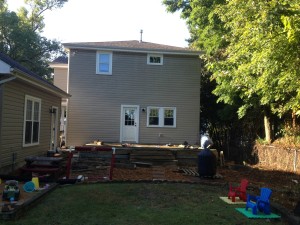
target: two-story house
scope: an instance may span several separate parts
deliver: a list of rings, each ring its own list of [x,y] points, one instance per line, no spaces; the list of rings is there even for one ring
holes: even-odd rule
[[[54,84],[69,93],[72,97],[63,103],[67,110],[66,133],[66,145],[82,145],[98,139],[105,142],[119,142],[153,144],[180,144],[186,141],[190,144],[199,143],[200,85],[200,78],[201,62],[199,56],[200,52],[195,51],[185,48],[176,47],[140,41],[118,41],[112,42],[65,43],[64,47],[68,52],[68,61],[57,60],[51,64],[54,69]]]

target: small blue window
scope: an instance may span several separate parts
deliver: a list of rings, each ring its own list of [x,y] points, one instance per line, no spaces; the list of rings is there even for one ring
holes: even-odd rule
[[[97,66],[96,73],[98,74],[102,74],[111,75],[112,73],[112,53],[97,52]]]

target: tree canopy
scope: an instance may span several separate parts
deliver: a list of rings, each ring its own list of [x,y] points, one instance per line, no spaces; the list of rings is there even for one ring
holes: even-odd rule
[[[219,6],[215,11],[226,27],[230,32],[226,33],[224,36],[230,43],[224,52],[224,59],[221,61],[216,61],[212,63],[213,77],[217,81],[218,85],[214,92],[225,102],[231,103],[233,94],[238,94],[244,103],[239,112],[241,116],[245,115],[247,109],[252,107],[257,101],[261,105],[270,107],[273,112],[280,116],[290,111],[299,113],[300,108],[299,99],[300,93],[299,84],[300,66],[299,62],[300,58],[300,16],[300,1],[280,1],[276,0],[270,1],[244,1],[232,0],[221,7]]]
[[[299,83],[300,63],[300,0],[270,0],[266,1],[256,0],[175,0],[164,0],[163,2],[171,13],[181,9],[181,15],[186,21],[191,34],[190,46],[206,51],[204,58],[207,68],[212,74],[211,78],[217,83],[213,93],[218,96],[218,101],[230,104],[240,104],[238,111],[239,116],[243,117],[251,110],[259,108],[280,117],[288,113],[300,114],[300,94]]]
[[[62,54],[62,49],[60,43],[55,40],[50,40],[42,36],[41,34],[45,25],[43,21],[44,21],[43,13],[48,10],[51,10],[62,7],[67,0],[24,0],[27,6],[28,7],[21,7],[17,12],[9,11],[7,5],[6,0],[0,0],[0,51],[8,55],[12,58],[39,75],[49,77],[51,70],[47,64],[57,55]]]

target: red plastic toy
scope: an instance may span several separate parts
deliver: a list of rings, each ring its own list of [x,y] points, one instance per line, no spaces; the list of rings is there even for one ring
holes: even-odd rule
[[[246,190],[249,182],[247,179],[242,179],[241,182],[240,186],[234,187],[230,184],[229,185],[228,199],[230,199],[231,197],[232,202],[235,202],[235,198],[238,197],[243,201],[246,202],[247,200]]]

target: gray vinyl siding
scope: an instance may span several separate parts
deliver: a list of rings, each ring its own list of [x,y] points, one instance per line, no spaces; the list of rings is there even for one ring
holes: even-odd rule
[[[180,143],[187,141],[192,144],[199,141],[200,78],[200,59],[196,56],[187,56],[163,55],[163,65],[147,65],[147,53],[139,53],[113,52],[113,56],[112,75],[102,75],[96,74],[96,51],[89,51],[77,50],[73,55],[71,51],[69,62],[70,75],[69,80],[69,92],[72,96],[69,101],[67,145],[81,145],[99,139],[105,142],[120,142],[120,123],[121,105],[139,105],[140,109],[148,106],[171,107],[176,107],[177,121],[176,128],[159,128],[147,127],[147,113],[140,110],[139,133],[139,143]],[[164,134],[159,138],[159,133]]]
[[[68,69],[66,68],[54,68],[54,72],[55,76],[54,81],[54,85],[66,92],[67,92],[67,88],[68,76],[67,78],[68,72],[67,74]]]
[[[1,126],[2,128],[0,148],[0,167],[12,166],[12,154],[17,153],[17,164],[23,164],[25,156],[34,155],[46,155],[47,151],[50,147],[51,131],[51,115],[48,110],[52,106],[57,106],[60,110],[61,98],[55,96],[37,88],[16,80],[3,84],[2,109],[2,122]],[[40,138],[39,145],[28,147],[23,147],[23,135],[24,117],[25,95],[29,95],[41,99],[41,109],[40,132]]]

